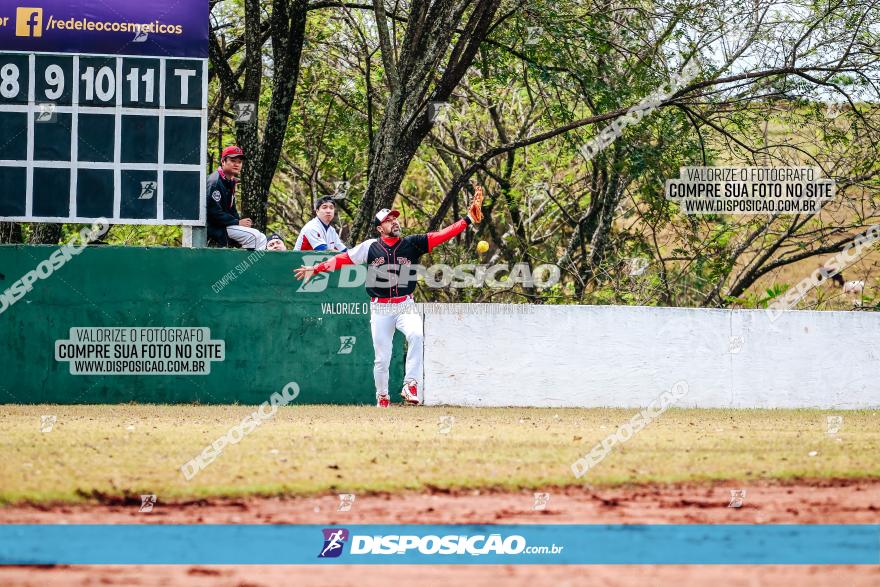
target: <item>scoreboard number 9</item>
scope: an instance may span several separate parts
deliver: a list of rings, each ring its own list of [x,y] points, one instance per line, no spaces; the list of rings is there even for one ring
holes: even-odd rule
[[[45,71],[45,79],[47,87],[44,91],[45,99],[52,101],[57,100],[63,95],[65,87],[65,82],[63,69],[58,64],[50,64]]]

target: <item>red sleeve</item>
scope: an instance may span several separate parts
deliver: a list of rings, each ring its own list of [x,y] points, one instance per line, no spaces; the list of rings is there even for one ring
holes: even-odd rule
[[[330,271],[334,271],[346,265],[350,265],[354,264],[346,251],[322,262],[315,266],[315,274]]]
[[[438,245],[450,240],[464,231],[470,223],[470,218],[464,218],[445,228],[435,232],[431,232],[427,234],[428,244],[428,252],[429,252]]]

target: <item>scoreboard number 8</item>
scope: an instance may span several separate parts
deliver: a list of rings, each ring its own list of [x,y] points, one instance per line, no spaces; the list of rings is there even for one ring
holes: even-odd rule
[[[8,63],[0,69],[0,96],[8,99],[12,99],[18,96],[20,89],[19,81],[20,72],[18,66],[12,63]]]

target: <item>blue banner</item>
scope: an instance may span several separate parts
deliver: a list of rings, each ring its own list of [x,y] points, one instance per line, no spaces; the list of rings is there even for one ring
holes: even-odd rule
[[[0,51],[40,52],[206,58],[208,53],[209,0],[103,0],[96,2],[89,0],[20,0],[16,2],[4,1],[0,7]]]
[[[138,524],[126,525],[0,525],[0,564],[449,564],[839,564],[880,565],[880,525],[352,525],[331,527],[315,525],[180,525]]]

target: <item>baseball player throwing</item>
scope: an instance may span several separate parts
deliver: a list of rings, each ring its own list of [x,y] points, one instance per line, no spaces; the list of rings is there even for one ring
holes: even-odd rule
[[[413,295],[416,285],[416,279],[389,279],[380,284],[369,276],[381,266],[388,276],[399,277],[401,267],[418,264],[421,256],[461,233],[471,224],[482,222],[483,189],[478,186],[466,217],[443,229],[435,232],[400,237],[399,211],[383,209],[376,214],[373,223],[378,233],[378,238],[370,239],[332,258],[313,266],[302,266],[294,271],[297,279],[307,280],[317,273],[337,270],[346,265],[367,263],[368,267],[367,291],[371,299],[371,330],[375,354],[374,375],[378,408],[391,405],[388,393],[389,371],[395,327],[407,338],[408,347],[402,396],[406,404],[418,405],[422,402],[419,388],[422,372],[423,332],[421,318],[415,310]]]

